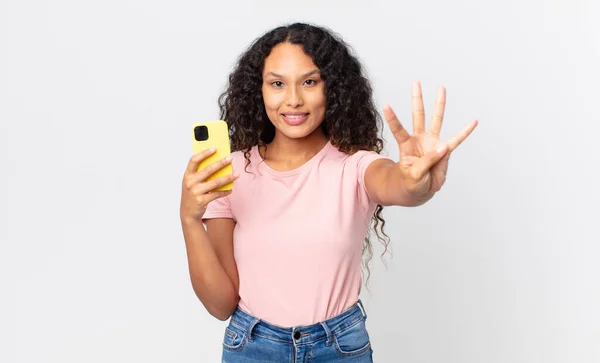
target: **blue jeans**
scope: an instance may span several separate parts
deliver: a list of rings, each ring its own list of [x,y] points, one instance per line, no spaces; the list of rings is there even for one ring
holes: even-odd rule
[[[337,316],[322,322],[311,325],[286,328],[267,323],[246,313],[238,307],[233,314],[225,331],[223,345],[222,363],[266,363],[270,362],[283,363],[309,363],[332,362],[373,363],[372,356],[373,352],[365,323],[367,317],[362,303],[359,299],[352,307]]]

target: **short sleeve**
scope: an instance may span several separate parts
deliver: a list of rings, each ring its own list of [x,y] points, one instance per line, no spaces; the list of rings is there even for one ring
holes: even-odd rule
[[[226,197],[218,198],[209,203],[205,212],[203,216],[203,220],[209,219],[220,218],[233,218],[229,196]]]
[[[377,160],[387,158],[386,156],[377,153],[373,151],[365,151],[363,150],[358,152],[353,156],[357,158],[357,165],[356,169],[357,173],[357,179],[360,187],[359,194],[359,198],[361,199],[361,203],[368,209],[372,203],[372,199],[367,190],[365,183],[365,177],[366,171],[371,164],[373,162]]]

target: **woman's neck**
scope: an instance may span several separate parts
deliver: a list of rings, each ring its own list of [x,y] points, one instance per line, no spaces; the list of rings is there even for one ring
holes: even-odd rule
[[[268,144],[266,148],[259,149],[261,155],[271,168],[278,170],[292,170],[302,165],[307,162],[313,157],[327,144],[328,140],[319,127],[316,131],[304,138],[288,138],[277,132],[272,142]]]

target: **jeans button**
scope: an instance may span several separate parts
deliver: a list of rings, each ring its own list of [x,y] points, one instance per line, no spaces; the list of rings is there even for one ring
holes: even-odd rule
[[[298,331],[297,330],[294,334],[294,339],[299,340],[301,336],[301,333]]]

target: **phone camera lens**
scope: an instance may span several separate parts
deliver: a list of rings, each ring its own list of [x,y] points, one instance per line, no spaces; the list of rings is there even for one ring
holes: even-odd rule
[[[196,141],[204,141],[208,140],[208,128],[205,126],[198,126],[194,128],[194,133]]]

